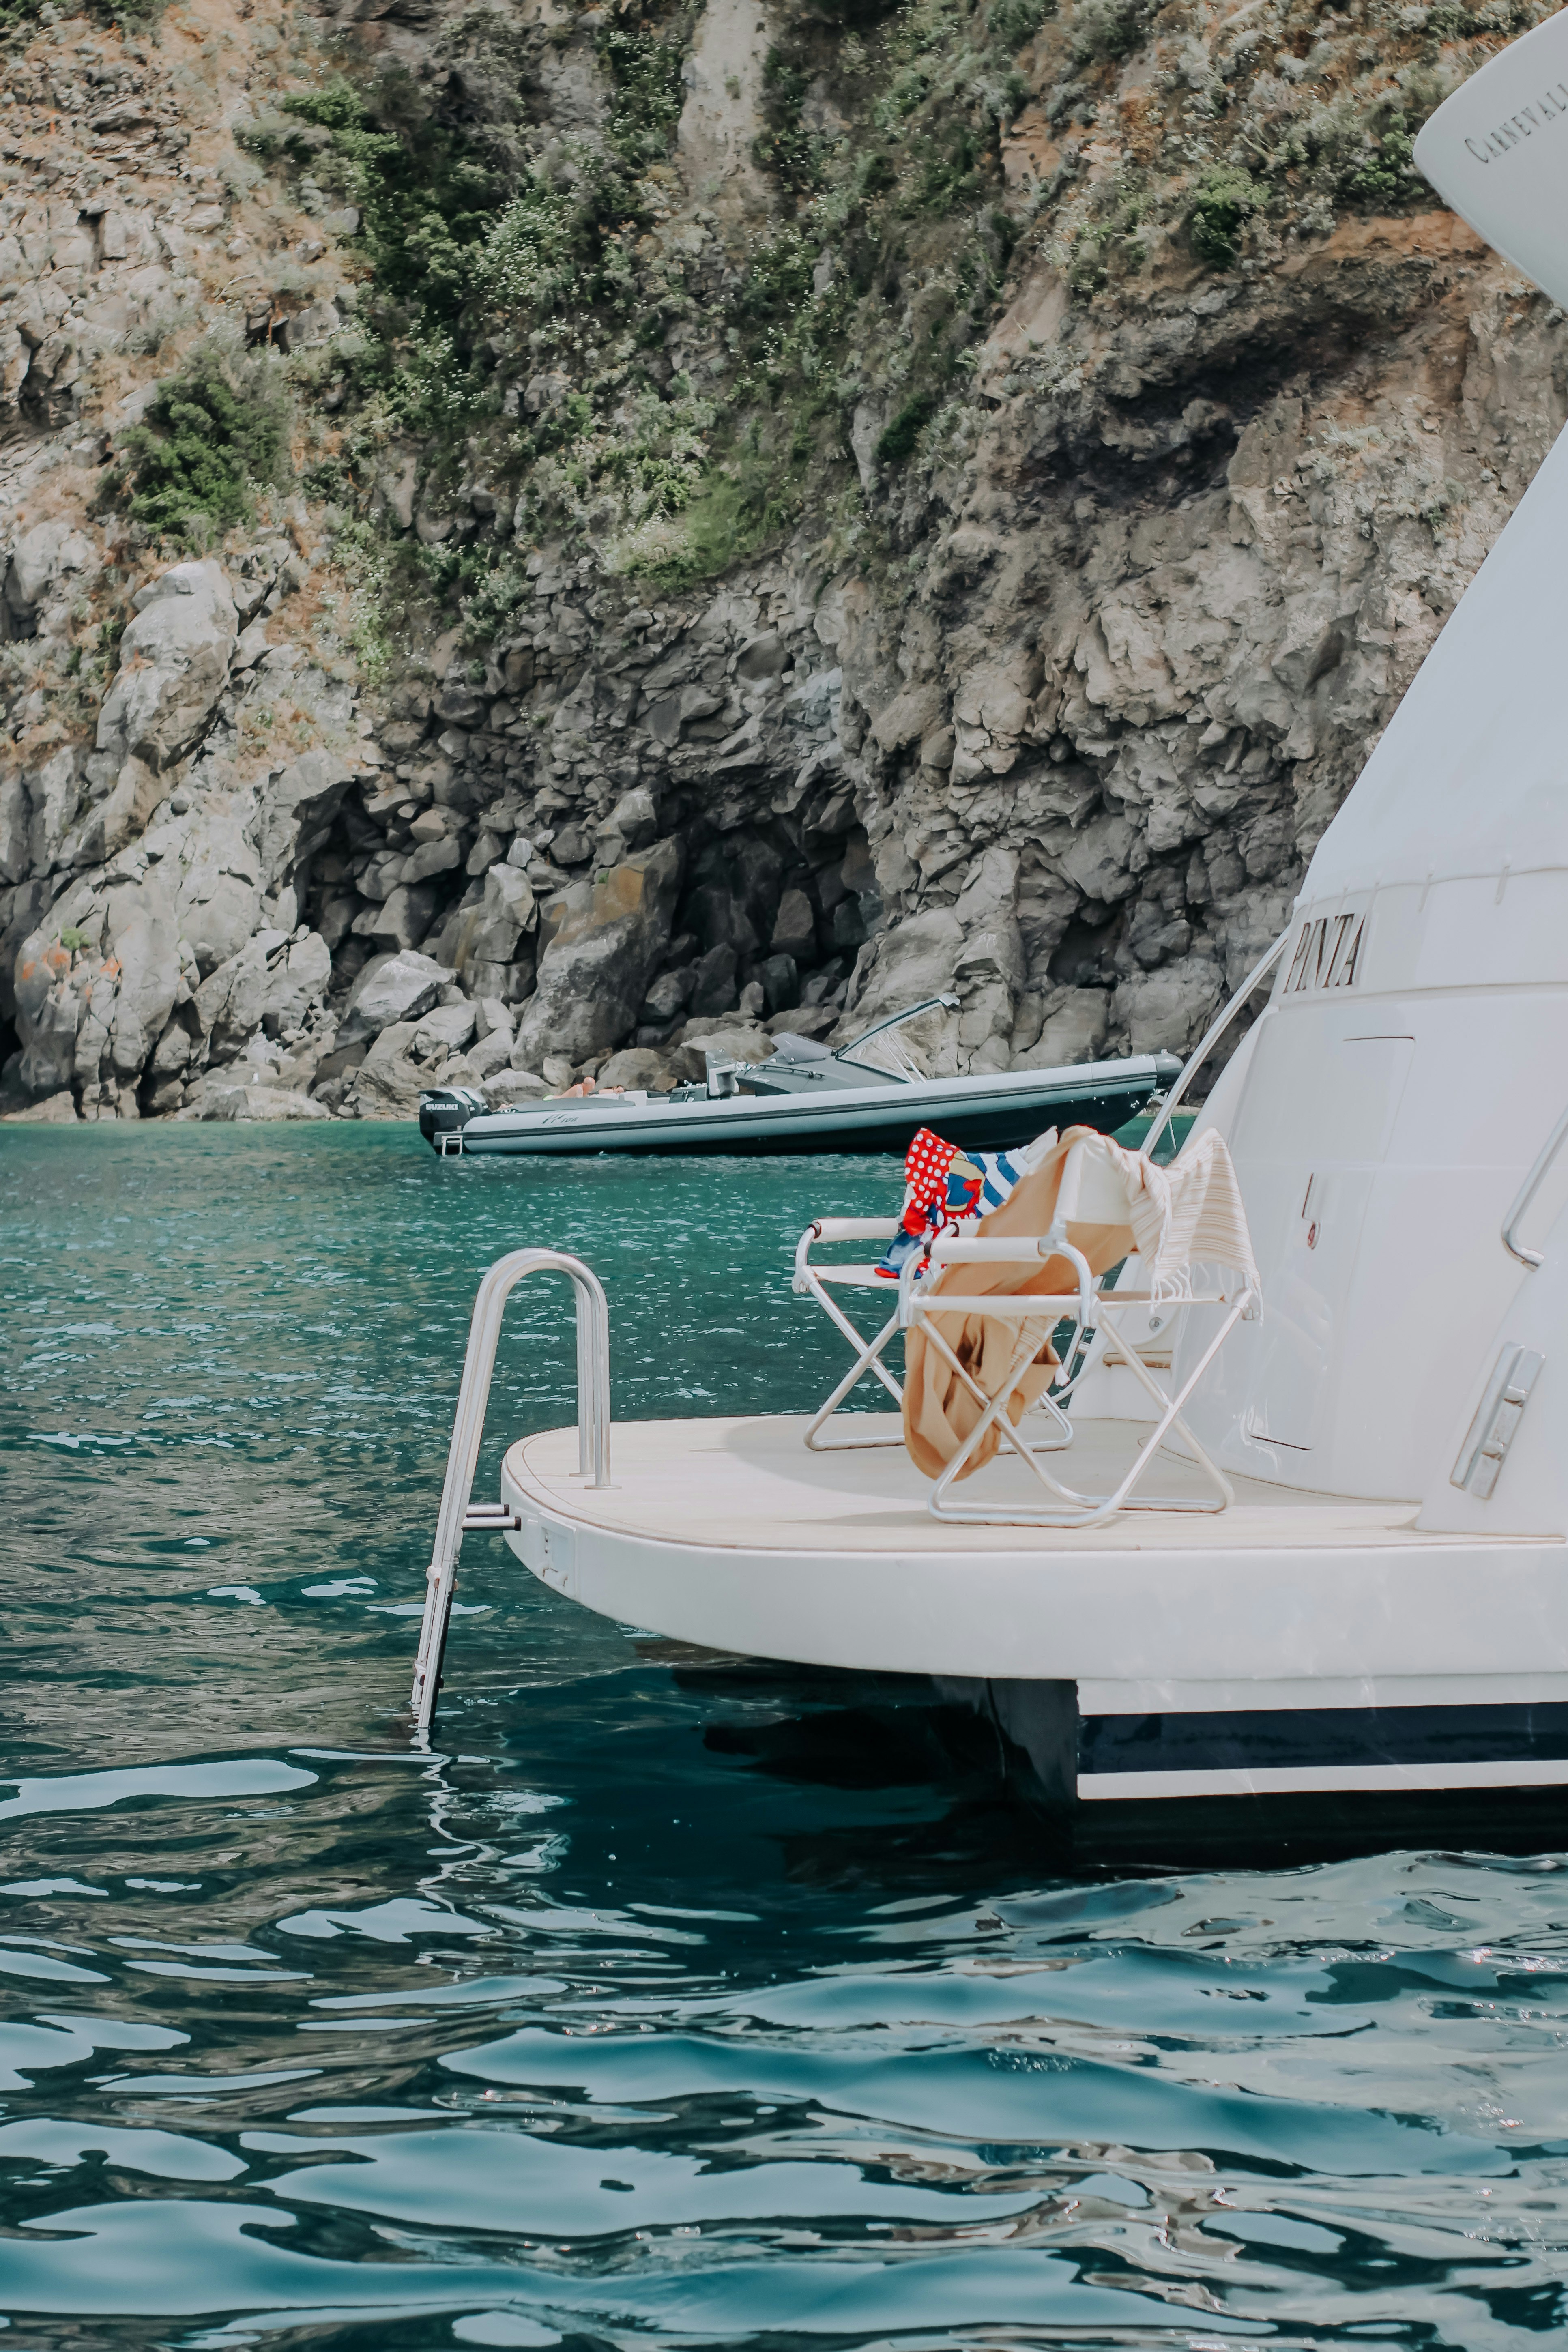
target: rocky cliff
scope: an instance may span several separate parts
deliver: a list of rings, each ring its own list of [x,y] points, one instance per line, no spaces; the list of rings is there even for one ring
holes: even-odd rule
[[[316,15],[262,0],[188,0],[135,26],[10,1],[0,129],[0,1012],[5,1112],[25,1117],[405,1115],[428,1082],[481,1082],[501,1100],[590,1069],[658,1087],[700,1069],[703,1040],[841,1031],[939,987],[962,1000],[928,1041],[936,1067],[984,1070],[1189,1044],[1284,919],[1310,849],[1562,422],[1568,401],[1564,322],[1422,189],[1408,152],[1424,113],[1540,7],[1126,0],[722,0],[660,9],[343,0]]]

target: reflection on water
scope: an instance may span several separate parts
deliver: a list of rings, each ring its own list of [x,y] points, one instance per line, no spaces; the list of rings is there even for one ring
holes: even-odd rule
[[[718,1659],[583,1615],[470,1538],[438,1756],[410,1754],[399,1717],[466,1320],[479,1271],[504,1247],[541,1239],[582,1251],[608,1281],[619,1413],[805,1406],[839,1361],[823,1319],[788,1296],[788,1246],[808,1213],[882,1207],[894,1174],[879,1162],[442,1168],[402,1132],[12,1131],[0,1142],[9,1687],[0,1828],[0,2341],[23,2352],[162,2347],[729,2346],[847,2347],[1411,2345],[1486,2352],[1562,2331],[1568,2131],[1568,1886],[1559,1859],[1409,1853],[1302,1868],[1067,1875],[1003,1779],[986,1727],[907,1684]],[[561,1416],[571,1389],[570,1313],[543,1285],[519,1294],[501,1355],[484,1492],[503,1437]]]

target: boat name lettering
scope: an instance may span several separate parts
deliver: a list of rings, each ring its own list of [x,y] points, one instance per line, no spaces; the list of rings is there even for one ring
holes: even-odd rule
[[[1568,82],[1561,82],[1541,94],[1534,105],[1525,106],[1489,132],[1466,138],[1465,145],[1474,158],[1484,164],[1505,158],[1514,148],[1568,112]]]
[[[1310,919],[1303,923],[1281,994],[1352,987],[1355,982],[1364,929],[1365,912],[1346,912],[1337,916]]]

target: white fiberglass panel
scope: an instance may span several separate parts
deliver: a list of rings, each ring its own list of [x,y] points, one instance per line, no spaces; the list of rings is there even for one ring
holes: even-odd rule
[[[1355,1002],[1321,999],[1273,1006],[1259,1026],[1246,1080],[1226,1124],[1263,1283],[1264,1318],[1233,1332],[1189,1415],[1196,1431],[1234,1468],[1316,1492],[1422,1497],[1447,1471],[1463,1426],[1462,1409],[1522,1276],[1500,1244],[1500,1224],[1521,1180],[1568,1098],[1568,1071],[1560,1049],[1565,1002],[1556,990]],[[1568,1150],[1542,1192],[1531,1231],[1542,1234],[1568,1203]],[[1200,1344],[1201,1311],[1191,1312],[1178,1348],[1178,1364]],[[1528,1525],[1542,1525],[1538,1496],[1526,1512]]]
[[[1447,202],[1498,251],[1560,303],[1568,305],[1568,252],[1562,227],[1568,203],[1568,22],[1557,14],[1492,58],[1436,111],[1415,141],[1416,165]]]
[[[1372,899],[1353,992],[1361,996],[1469,988],[1568,986],[1568,871],[1552,869],[1522,874],[1505,869],[1498,873],[1385,887]]]
[[[1568,867],[1568,765],[1561,694],[1562,648],[1568,627],[1568,577],[1561,556],[1568,521],[1568,451],[1560,439],[1455,611],[1313,856],[1301,899],[1304,906],[1390,884]]]

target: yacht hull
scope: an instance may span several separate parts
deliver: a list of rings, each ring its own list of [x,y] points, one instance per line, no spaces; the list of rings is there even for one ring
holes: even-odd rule
[[[933,1677],[943,1694],[990,1711],[1051,1802],[1091,1812],[1120,1806],[1226,1808],[1369,1799],[1387,1807],[1433,1792],[1568,1791],[1568,1543],[1554,1534],[1486,1538],[1421,1531],[1415,1505],[1309,1495],[1243,1478],[1234,1506],[1217,1518],[1182,1507],[1142,1513],[1098,1530],[942,1527],[924,1508],[929,1489],[900,1448],[809,1454],[804,1415],[617,1424],[612,1437],[613,1487],[595,1491],[577,1477],[575,1428],[520,1440],[506,1454],[500,1487],[512,1551],[542,1583],[599,1613],[710,1648],[815,1665]],[[1139,1439],[1135,1422],[1083,1423],[1073,1450],[1087,1476],[1109,1475]],[[1160,1484],[1181,1505],[1190,1471],[1177,1459],[1161,1465]]]

